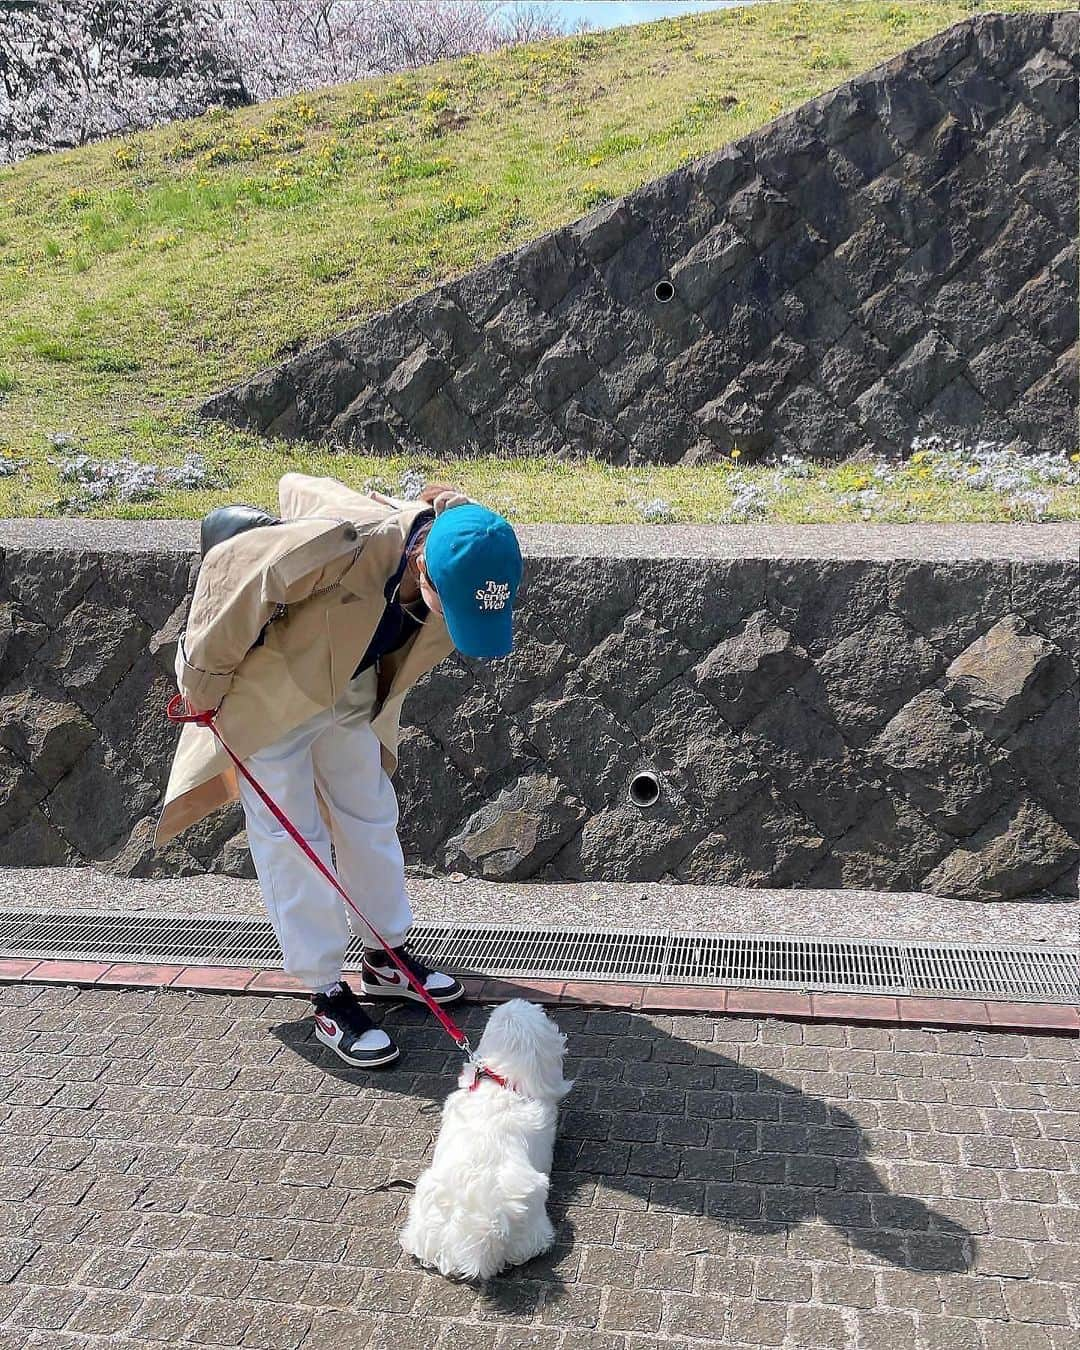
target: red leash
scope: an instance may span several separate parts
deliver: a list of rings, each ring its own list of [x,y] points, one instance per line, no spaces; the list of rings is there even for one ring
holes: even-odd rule
[[[346,903],[373,933],[387,954],[458,1046],[471,1055],[472,1051],[465,1033],[435,1001],[424,987],[367,919],[342,887],[334,874],[317,855],[293,824],[270,797],[224,740],[214,722],[214,712],[186,713],[180,711],[187,701],[178,693],[171,698],[166,710],[169,720],[177,724],[192,723],[209,727],[238,770],[251,785],[268,808],[310,860],[334,887]]]

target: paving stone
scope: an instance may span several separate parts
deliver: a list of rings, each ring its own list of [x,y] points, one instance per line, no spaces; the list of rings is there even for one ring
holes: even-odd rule
[[[978,1324],[972,1321],[946,1317],[923,1317],[919,1324],[920,1345],[924,1345],[927,1350],[982,1350],[983,1342]]]
[[[760,1261],[757,1266],[754,1284],[754,1296],[760,1301],[773,1301],[785,1303],[805,1303],[811,1299],[813,1281],[811,1267],[777,1262]]]
[[[551,1298],[545,1300],[542,1311],[542,1319],[545,1323],[561,1327],[578,1328],[594,1328],[598,1326],[600,1314],[601,1291],[584,1286],[553,1290]]]
[[[915,1343],[916,1329],[916,1319],[909,1314],[884,1311],[880,1312],[860,1312],[855,1315],[856,1338],[855,1343],[856,1350],[907,1350]]]
[[[628,1289],[634,1289],[642,1258],[638,1252],[604,1247],[591,1247],[586,1249],[581,1271],[581,1278],[586,1284]]]
[[[90,1295],[69,1321],[68,1330],[73,1334],[114,1336],[124,1331],[140,1308],[142,1302],[137,1296],[112,1293],[95,1293]]]
[[[989,1325],[985,1328],[984,1339],[986,1350],[1051,1350],[1051,1341],[1048,1332],[1040,1327],[1019,1325],[1012,1323],[1003,1326]]]
[[[787,1310],[777,1305],[757,1303],[750,1300],[734,1299],[731,1304],[728,1328],[729,1340],[735,1344],[755,1346],[778,1346],[784,1343],[787,1320]]]
[[[663,1313],[663,1303],[659,1294],[643,1290],[613,1289],[608,1295],[603,1316],[603,1329],[624,1332],[654,1333],[659,1330]]]
[[[717,1341],[722,1338],[727,1311],[726,1301],[716,1296],[702,1297],[676,1294],[671,1296],[668,1303],[665,1330],[671,1333],[706,1340]]]
[[[817,1273],[817,1297],[820,1302],[855,1308],[873,1308],[876,1304],[875,1278],[872,1271],[842,1267],[821,1266]]]
[[[838,1309],[798,1306],[790,1311],[790,1337],[792,1346],[834,1347],[845,1343],[847,1336],[846,1324],[842,1313]]]
[[[1015,1321],[1029,1323],[1046,1323],[1069,1325],[1070,1319],[1065,1291],[1049,1283],[1025,1282],[1007,1287],[1004,1292],[1004,1301],[1010,1317]]]

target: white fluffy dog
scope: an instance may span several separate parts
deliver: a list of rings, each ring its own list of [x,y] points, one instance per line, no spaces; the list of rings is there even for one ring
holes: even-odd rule
[[[559,1102],[573,1086],[562,1077],[566,1038],[540,1007],[517,998],[498,1007],[491,1015],[472,1060],[459,1078],[459,1087],[446,1101],[431,1166],[418,1179],[400,1242],[405,1251],[444,1275],[467,1279],[488,1278],[510,1265],[521,1264],[549,1249],[555,1236],[546,1208]]]

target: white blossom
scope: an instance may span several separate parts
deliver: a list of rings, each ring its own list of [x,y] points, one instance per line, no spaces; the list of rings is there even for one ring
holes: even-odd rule
[[[635,505],[645,523],[663,523],[670,522],[674,517],[674,511],[670,503],[661,498],[656,498],[646,501],[640,501]]]
[[[416,500],[425,486],[425,476],[416,469],[410,467],[404,471],[401,478],[400,495],[405,500]]]

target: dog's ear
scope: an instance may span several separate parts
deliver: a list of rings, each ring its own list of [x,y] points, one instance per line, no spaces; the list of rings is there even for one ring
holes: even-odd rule
[[[566,1095],[573,1085],[562,1077],[562,1062],[566,1047],[566,1038],[551,1018],[540,1008],[523,1000],[513,1000],[493,1013],[482,1050],[496,1068],[510,1079],[524,1096],[556,1102]]]

